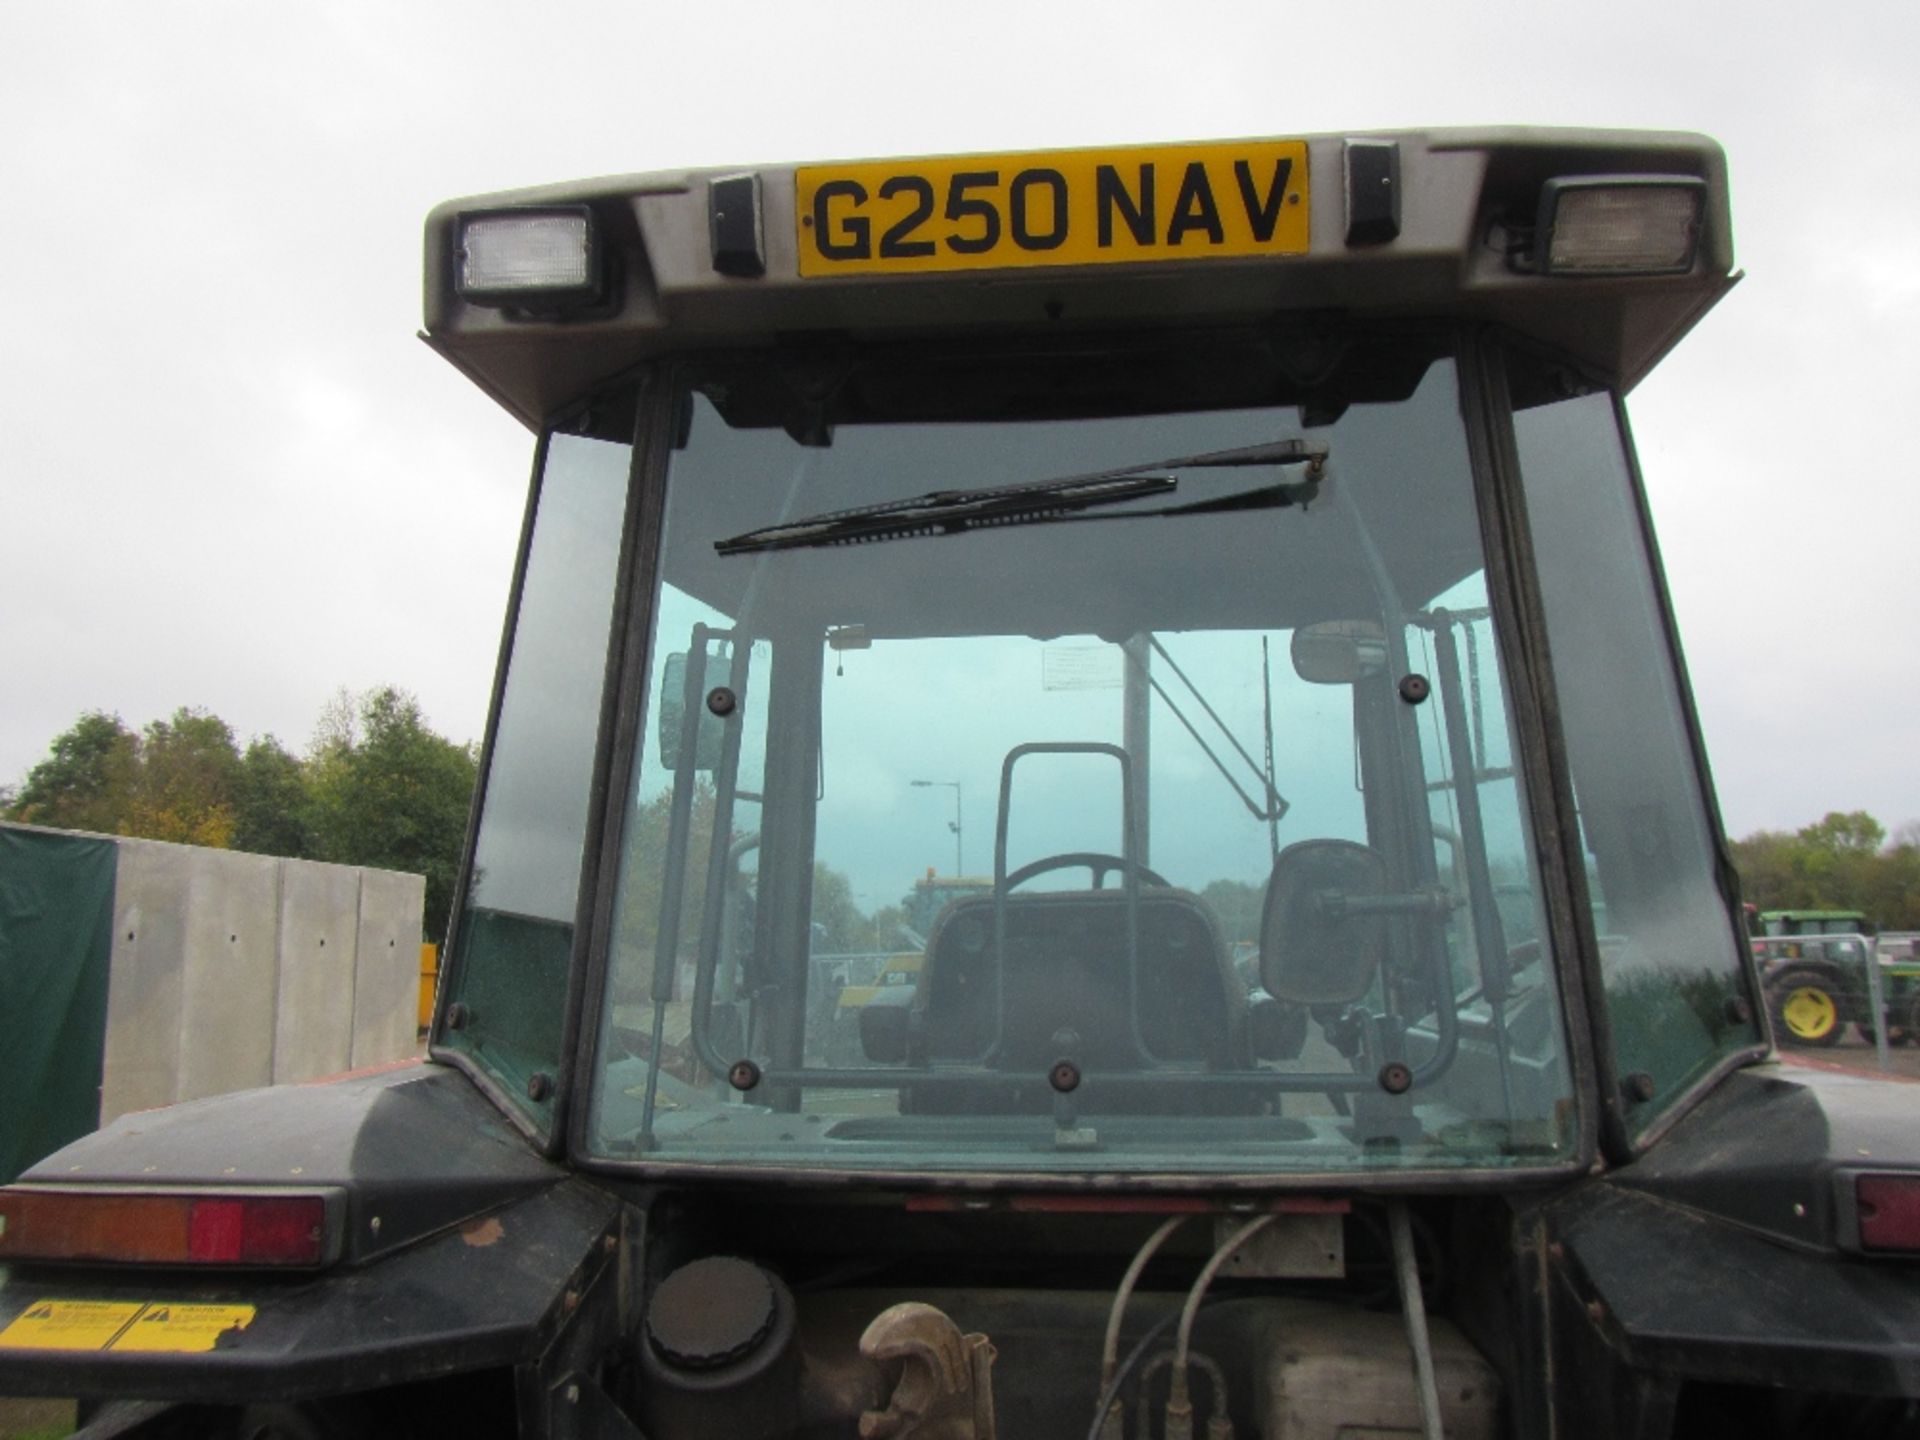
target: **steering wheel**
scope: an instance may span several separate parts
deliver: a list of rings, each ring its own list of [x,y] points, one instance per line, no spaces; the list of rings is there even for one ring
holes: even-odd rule
[[[1063,869],[1086,867],[1092,872],[1093,889],[1102,889],[1107,872],[1134,870],[1143,882],[1164,888],[1171,888],[1167,880],[1148,867],[1120,856],[1101,852],[1065,852],[1040,859],[1023,866],[1006,877],[1004,884],[1009,891],[1040,875]]]

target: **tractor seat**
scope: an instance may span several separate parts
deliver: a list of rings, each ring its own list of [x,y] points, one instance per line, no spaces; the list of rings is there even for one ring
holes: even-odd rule
[[[1157,1066],[1224,1068],[1243,1066],[1245,994],[1203,901],[1184,889],[1148,887],[1139,893],[1137,1030],[1129,1014],[1126,893],[1119,890],[1085,890],[1013,896],[1006,900],[1004,998],[996,1015],[994,973],[994,904],[991,896],[968,897],[949,906],[935,926],[912,1004],[920,1011],[923,1057],[932,1062],[964,1062],[985,1057],[992,1070],[1030,1073],[1034,1091],[1009,1105],[1003,1091],[964,1092],[927,1090],[911,1106],[918,1112],[1044,1109],[1053,1099],[1043,1077],[1055,1060],[1072,1057],[1087,1073],[1148,1070]],[[1067,1057],[1056,1037],[1067,1030],[1078,1038]]]

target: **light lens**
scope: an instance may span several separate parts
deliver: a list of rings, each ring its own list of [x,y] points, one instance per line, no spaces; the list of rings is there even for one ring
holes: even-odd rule
[[[1863,1174],[1856,1177],[1855,1185],[1861,1244],[1864,1250],[1920,1252],[1920,1175]]]
[[[195,1263],[232,1263],[239,1259],[243,1248],[246,1202],[229,1198],[205,1198],[194,1203],[190,1209],[188,1235],[189,1259]]]
[[[1699,234],[1704,184],[1682,177],[1621,177],[1549,182],[1542,206],[1543,269],[1554,274],[1669,274],[1691,269]]]
[[[460,228],[459,289],[468,299],[500,302],[520,298],[591,296],[598,290],[591,217],[585,210],[512,212],[464,217]]]
[[[0,1262],[44,1261],[182,1265],[319,1266],[327,1256],[326,1198],[319,1194],[71,1191],[19,1187],[0,1190]]]

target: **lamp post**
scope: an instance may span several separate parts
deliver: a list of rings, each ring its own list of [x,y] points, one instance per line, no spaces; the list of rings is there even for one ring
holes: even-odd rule
[[[963,851],[963,827],[961,785],[959,781],[941,781],[921,779],[914,779],[909,782],[914,788],[950,788],[954,790],[955,808],[955,819],[949,823],[949,828],[955,836],[956,854],[955,879],[964,874]]]

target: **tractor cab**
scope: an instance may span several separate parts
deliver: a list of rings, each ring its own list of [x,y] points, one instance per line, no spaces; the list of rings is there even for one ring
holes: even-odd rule
[[[1622,397],[1734,282],[1722,155],[1696,136],[1494,129],[634,175],[447,204],[429,219],[426,340],[537,434],[533,481],[428,1061],[401,1071],[133,1116],[47,1160],[0,1196],[0,1391],[81,1394],[132,1424],[254,1436],[471,1431],[532,1435],[830,1437],[1792,1434],[1906,1424],[1919,1391],[1920,1156],[1893,1088],[1777,1063],[1661,579]],[[197,1307],[204,1343],[138,1344],[150,1307]]]
[[[615,1163],[825,1167],[904,1179],[985,1168],[1023,1176],[1556,1167],[1578,1152],[1573,1066],[1558,988],[1538,960],[1545,909],[1472,494],[1456,363],[1445,344],[1384,343],[1363,331],[1316,340],[1337,352],[1301,387],[1288,336],[1163,335],[1143,347],[1029,344],[830,361],[812,432],[795,437],[783,420],[800,402],[762,356],[713,357],[688,371],[681,443],[669,454],[646,692],[657,714],[614,785],[627,800],[583,1141]],[[861,1006],[857,1050],[837,1044],[816,933],[838,896],[901,896],[939,834],[913,780],[943,774],[991,815],[991,882],[932,914],[912,979]],[[1222,347],[1237,352],[1236,377],[1174,403],[1164,378],[1213,365]],[[1255,964],[1235,966],[1225,903],[1257,909]]]

